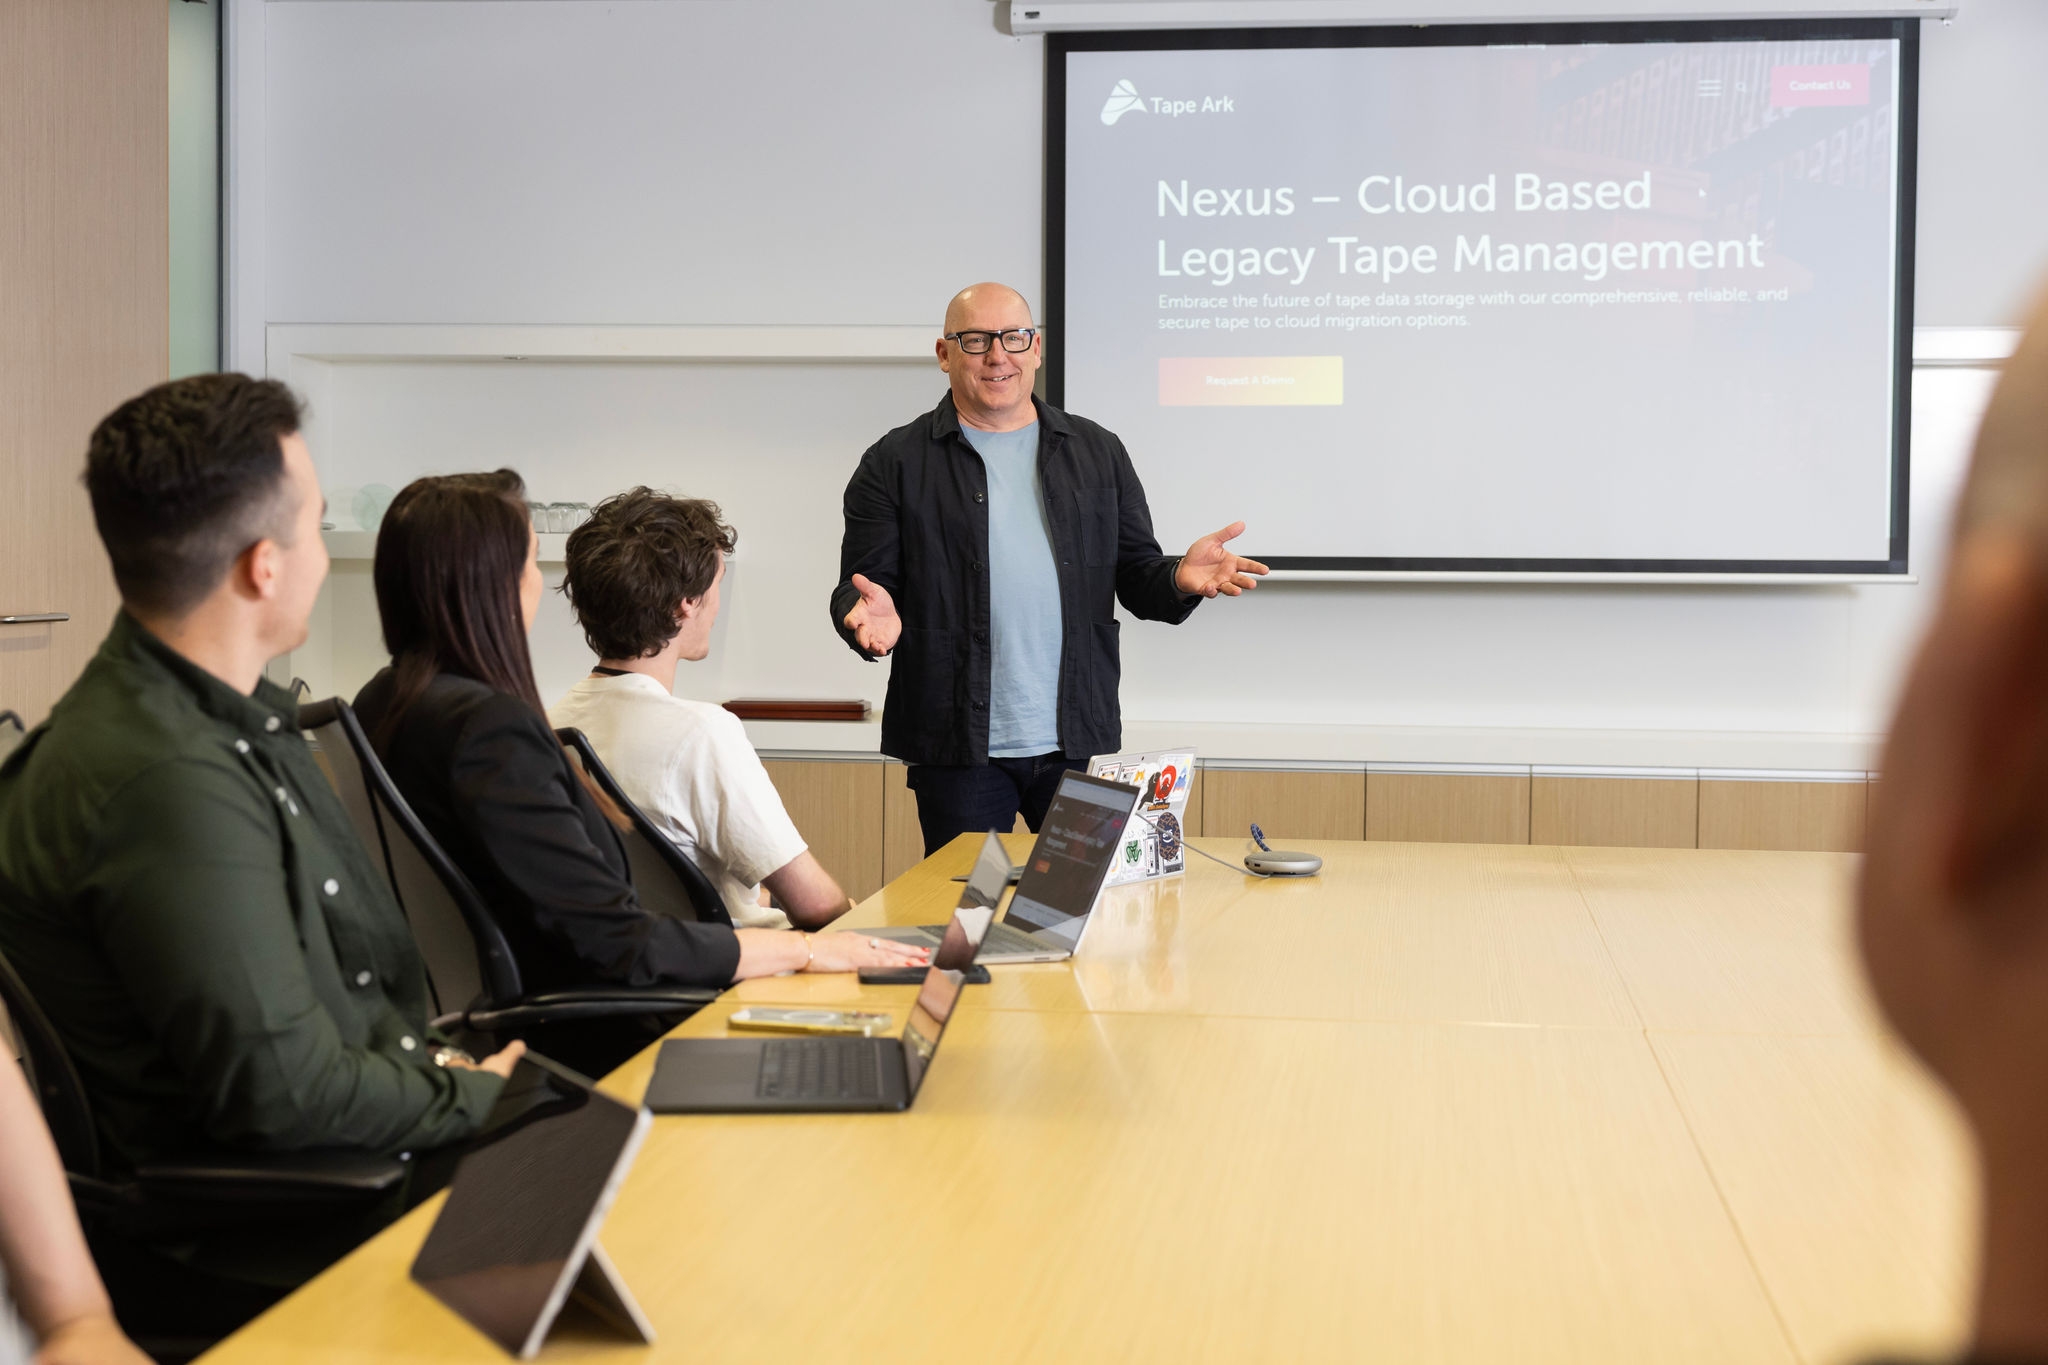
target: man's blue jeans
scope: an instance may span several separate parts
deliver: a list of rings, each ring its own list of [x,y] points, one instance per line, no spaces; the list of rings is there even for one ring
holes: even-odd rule
[[[1033,833],[1039,829],[1063,773],[1084,768],[1086,759],[1074,759],[1056,751],[1032,757],[992,758],[987,765],[963,766],[917,764],[909,766],[905,780],[917,798],[918,814],[927,856],[964,832],[1010,832],[1020,811]]]

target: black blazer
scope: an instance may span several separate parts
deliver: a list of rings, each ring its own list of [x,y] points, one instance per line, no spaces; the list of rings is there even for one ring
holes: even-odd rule
[[[904,622],[887,689],[880,748],[905,762],[963,765],[987,763],[991,677],[989,544],[986,466],[964,437],[950,392],[933,411],[887,434],[865,453],[845,492],[841,578],[829,602],[833,626],[858,651],[842,620],[859,598],[850,578],[858,572],[890,591]],[[1039,424],[1038,466],[1060,589],[1063,627],[1057,717],[1061,751],[1077,758],[1121,748],[1119,626],[1113,611],[1119,601],[1137,618],[1178,623],[1203,599],[1181,595],[1172,582],[1178,559],[1160,552],[1142,485],[1120,440],[1101,426],[1035,399]]]
[[[430,832],[475,885],[506,935],[529,992],[589,986],[728,986],[739,964],[739,945],[731,927],[682,921],[648,911],[638,904],[623,843],[580,781],[545,718],[521,701],[468,678],[443,673],[407,711],[383,756],[388,773]],[[353,703],[366,730],[375,737],[384,719],[396,677],[388,667],[363,688]]]

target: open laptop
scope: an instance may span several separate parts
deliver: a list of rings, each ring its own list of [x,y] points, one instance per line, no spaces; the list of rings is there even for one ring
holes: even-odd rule
[[[596,1242],[596,1234],[652,1121],[647,1109],[628,1106],[592,1089],[584,1078],[530,1051],[515,1067],[480,1133],[459,1161],[450,1192],[410,1270],[414,1279],[509,1353],[530,1360],[571,1294],[630,1336],[651,1343],[654,1331]]]
[[[927,971],[900,1038],[835,1036],[779,1038],[673,1039],[662,1044],[644,1102],[655,1113],[846,1112],[901,1111],[910,1107],[931,1065],[965,983],[962,973],[933,964]],[[963,955],[978,947],[994,916],[990,909],[968,906],[955,911],[954,921],[964,936]]]
[[[1077,949],[1091,911],[1111,867],[1124,830],[1141,795],[1141,788],[1070,771],[1061,779],[1004,920],[993,925],[975,960],[982,965],[1064,961]],[[937,948],[945,926],[885,927],[866,931],[872,935]],[[985,875],[981,860],[967,885],[972,889]],[[986,842],[981,859],[990,858]]]

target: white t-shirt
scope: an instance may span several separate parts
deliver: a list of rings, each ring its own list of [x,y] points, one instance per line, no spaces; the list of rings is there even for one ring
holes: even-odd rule
[[[553,727],[581,729],[625,793],[716,884],[737,926],[788,928],[784,913],[759,904],[760,882],[807,850],[807,845],[791,821],[740,720],[717,705],[674,697],[658,682],[640,673],[590,677],[580,680],[548,713]]]

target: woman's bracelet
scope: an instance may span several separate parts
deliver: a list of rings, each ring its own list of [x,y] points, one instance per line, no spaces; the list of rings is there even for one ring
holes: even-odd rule
[[[806,962],[799,971],[808,972],[814,962],[813,935],[798,930],[806,949]]]

